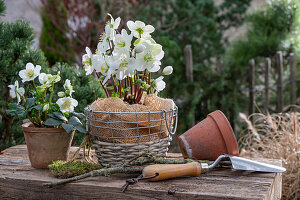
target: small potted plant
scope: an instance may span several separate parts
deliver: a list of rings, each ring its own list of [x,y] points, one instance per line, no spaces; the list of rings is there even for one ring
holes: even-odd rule
[[[97,100],[90,105],[88,113],[89,125],[98,159],[101,164],[118,164],[131,159],[145,151],[161,156],[165,156],[171,139],[171,134],[175,133],[177,120],[177,108],[172,99],[166,99],[158,97],[157,94],[165,88],[166,84],[163,80],[164,76],[172,74],[173,69],[170,65],[161,70],[161,61],[164,56],[164,52],[161,45],[156,42],[151,36],[155,29],[152,25],[147,25],[143,22],[139,21],[127,21],[127,29],[118,30],[121,18],[114,19],[109,13],[110,18],[105,27],[105,31],[100,35],[100,40],[94,53],[86,46],[86,55],[83,55],[82,61],[87,75],[92,74],[98,77],[100,83],[107,96],[107,98]]]
[[[67,160],[69,151],[75,130],[85,133],[86,131],[81,121],[85,116],[81,113],[74,112],[74,108],[79,104],[76,99],[72,98],[73,88],[69,80],[65,80],[64,85],[65,91],[58,92],[58,100],[54,102],[54,94],[55,84],[57,84],[61,81],[60,72],[55,75],[40,73],[41,66],[37,65],[35,66],[31,63],[26,63],[26,69],[20,71],[19,75],[23,83],[31,83],[33,89],[26,92],[24,88],[19,86],[17,79],[13,85],[9,85],[10,91],[10,96],[13,98],[17,98],[17,103],[9,103],[9,109],[5,112],[12,116],[16,116],[21,120],[27,119],[30,121],[21,125],[25,136],[29,158],[32,166],[36,168],[47,168],[52,161],[59,160]],[[38,78],[39,85],[36,84]]]

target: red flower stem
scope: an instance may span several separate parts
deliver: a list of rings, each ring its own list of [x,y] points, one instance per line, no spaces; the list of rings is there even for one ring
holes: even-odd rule
[[[107,97],[108,99],[109,95],[107,90],[104,86],[103,83],[104,82],[100,80],[100,83],[103,89],[104,90]],[[96,71],[95,73],[98,79],[100,78],[100,76]]]
[[[150,86],[151,82],[151,73],[149,71],[148,78],[148,83]]]
[[[127,99],[127,95],[128,93],[127,89],[128,85],[129,85],[128,80],[126,77],[124,80],[125,86],[125,90],[126,90],[124,94],[124,101],[128,100]]]
[[[115,82],[113,76],[111,74],[112,83],[113,81],[114,92],[117,92],[118,90],[116,86],[115,87]]]
[[[139,89],[139,86],[137,82],[138,78],[138,73],[136,70],[136,73],[135,78],[136,76],[135,80],[135,84],[134,88],[135,86],[134,95],[134,103],[136,103],[137,94]]]
[[[128,77],[130,85],[131,95],[133,94],[133,90],[132,77]]]
[[[149,72],[148,77],[148,85],[152,86],[151,85],[151,72]],[[152,87],[149,87],[147,91],[147,94],[150,94],[150,88]]]
[[[123,81],[119,80],[119,93],[121,99],[122,97],[122,82]]]

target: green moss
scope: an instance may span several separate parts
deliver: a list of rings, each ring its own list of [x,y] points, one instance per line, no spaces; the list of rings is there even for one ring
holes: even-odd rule
[[[81,161],[74,161],[68,162],[59,160],[54,162],[50,165],[49,164],[49,169],[53,175],[54,176],[57,178],[67,178],[79,175],[90,172],[91,171],[103,168],[101,165],[93,164]]]

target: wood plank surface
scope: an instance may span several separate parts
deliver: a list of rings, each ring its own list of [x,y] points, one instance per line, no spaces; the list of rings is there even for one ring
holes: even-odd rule
[[[92,177],[65,185],[52,188],[42,186],[43,183],[58,180],[52,176],[48,170],[36,169],[32,168],[28,159],[26,145],[19,145],[5,150],[0,155],[0,199],[96,199],[192,199],[280,199],[281,195],[281,183],[282,181],[281,174],[244,171],[238,171],[230,169],[217,169],[201,175],[197,177],[186,177],[156,182],[152,182],[142,181],[134,185],[130,186],[126,192],[122,194],[121,189],[127,178],[132,178],[139,175],[128,175],[120,174],[107,177]],[[264,159],[256,158],[255,160],[279,166],[283,165],[280,160]],[[168,157],[177,158],[181,157],[181,154],[169,154]],[[72,147],[71,153],[75,151],[76,147]]]

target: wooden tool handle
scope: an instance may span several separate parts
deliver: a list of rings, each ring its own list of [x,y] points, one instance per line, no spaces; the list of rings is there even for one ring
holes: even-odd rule
[[[143,173],[143,177],[150,177],[156,175],[154,174],[158,174],[159,175],[153,178],[147,180],[151,181],[157,181],[162,180],[179,177],[186,176],[197,176],[201,174],[202,168],[200,163],[196,162],[190,162],[192,163],[182,164],[160,164],[150,165],[144,168]]]

